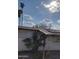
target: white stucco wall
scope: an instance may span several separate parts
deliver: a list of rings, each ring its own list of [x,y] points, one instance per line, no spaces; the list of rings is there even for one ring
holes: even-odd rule
[[[46,43],[45,50],[60,50],[60,43],[55,41],[59,38],[51,36],[48,36],[46,40]],[[42,46],[40,49],[42,50]]]
[[[18,49],[19,51],[26,50],[30,50],[28,49],[27,49],[25,45],[24,46],[24,42],[22,40],[26,38],[32,37],[33,31],[25,30],[19,30],[18,33]],[[55,41],[57,38],[58,37],[48,36],[46,40],[46,43],[45,50],[60,50],[60,43],[59,42],[55,42]],[[42,50],[42,47],[40,47],[39,50]]]
[[[46,45],[45,49],[48,50],[60,50],[60,43],[58,42],[54,42],[47,40],[46,41]]]
[[[22,42],[23,39],[32,37],[32,35],[33,31],[23,30],[19,30],[18,33],[18,50],[20,51],[24,50],[28,50],[24,44],[23,40]]]

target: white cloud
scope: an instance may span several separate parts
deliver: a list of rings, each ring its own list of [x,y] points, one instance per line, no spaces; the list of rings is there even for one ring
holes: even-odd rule
[[[33,21],[33,17],[27,14],[25,15],[24,16],[24,23],[23,21],[24,26],[28,27],[32,27],[36,25],[35,24]]]
[[[52,29],[60,30],[60,20],[57,20],[57,23],[53,25]]]
[[[29,15],[25,14],[24,16],[25,20],[27,20],[32,21],[33,19],[33,17]]]
[[[60,20],[57,20],[57,23],[60,24]]]
[[[44,19],[41,21],[40,20],[40,25],[42,25],[46,27],[46,28],[50,28],[52,26],[53,22],[52,20],[51,22],[51,19],[46,18]]]
[[[60,30],[60,19],[59,21],[58,19],[56,24],[53,24],[52,30],[53,29],[58,30]]]
[[[50,28],[51,29],[60,30],[60,26],[59,23],[58,25],[59,21],[58,19],[57,21],[58,23],[57,22],[57,24],[53,22],[55,21],[50,20],[52,19],[46,18],[44,19],[40,22],[40,25],[42,25],[46,28],[49,29]]]
[[[52,28],[51,26],[51,29],[60,30],[60,25],[56,24],[54,24]]]
[[[46,18],[44,19],[39,23],[47,24],[52,23],[54,22],[51,22],[51,19]]]
[[[35,26],[35,23],[31,22],[27,22],[23,25],[27,27],[31,27]]]
[[[59,10],[60,5],[59,7],[59,1],[55,0],[53,0],[48,4],[46,4],[42,3],[42,5],[46,8],[52,13],[58,12]]]

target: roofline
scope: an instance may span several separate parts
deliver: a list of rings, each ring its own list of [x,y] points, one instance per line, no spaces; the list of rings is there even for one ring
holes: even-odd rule
[[[47,34],[41,31],[39,30],[41,29],[35,28],[31,27],[33,28],[30,27],[18,26],[18,30],[26,30],[37,31],[41,32],[48,36],[60,36],[60,32],[52,32],[51,34]],[[56,33],[57,33],[57,34],[56,35]]]
[[[30,27],[18,26],[18,30],[27,30],[38,31],[38,29],[31,27],[33,28]]]

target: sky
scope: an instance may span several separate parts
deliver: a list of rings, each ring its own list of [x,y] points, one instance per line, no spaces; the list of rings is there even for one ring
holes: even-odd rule
[[[21,9],[20,6],[20,2],[23,2],[24,3],[23,14],[23,19],[24,21],[23,22],[24,26],[29,26],[29,27],[33,26],[37,24],[43,24],[47,26],[49,26],[51,23],[52,27],[50,28],[55,29],[60,29],[60,5],[59,0],[18,0],[18,5],[20,10]]]

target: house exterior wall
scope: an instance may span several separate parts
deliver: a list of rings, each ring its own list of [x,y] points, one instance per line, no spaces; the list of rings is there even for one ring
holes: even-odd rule
[[[32,37],[33,31],[27,30],[19,30],[18,33],[18,51],[27,50],[30,50],[28,49],[27,49],[25,45],[24,44],[23,40],[26,38],[28,38]]]
[[[23,39],[32,37],[33,31],[27,30],[19,30],[18,33],[18,51],[28,50],[30,49],[26,48],[26,45],[25,47],[23,40],[22,42]],[[54,41],[60,37],[47,36],[46,43],[45,50],[59,50],[60,48],[60,44],[61,43],[57,42]],[[40,47],[39,50],[42,50],[42,47]]]
[[[56,37],[50,36],[48,36],[46,40],[46,48],[45,46],[46,50],[60,50],[60,43],[55,40],[59,39],[59,37],[54,36]]]
[[[46,40],[45,50],[60,50],[60,42],[58,41],[59,42],[55,41],[60,38],[58,37],[54,36],[56,37],[50,36],[48,36]],[[40,50],[42,50],[42,47],[40,47]]]

